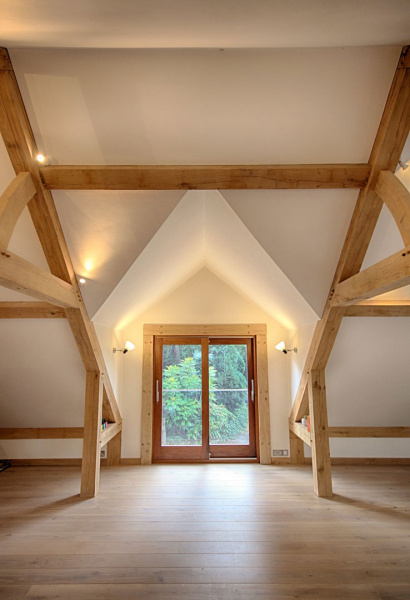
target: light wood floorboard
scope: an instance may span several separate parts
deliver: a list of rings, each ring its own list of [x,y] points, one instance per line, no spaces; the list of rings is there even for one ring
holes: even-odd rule
[[[313,494],[311,469],[307,466],[269,466],[253,464],[190,465],[121,466],[102,469],[100,496],[81,501],[78,493],[80,473],[79,467],[13,467],[0,474],[0,598],[6,600],[178,600],[288,600],[292,599],[327,600],[410,600],[410,468],[403,466],[338,466],[333,468],[334,499],[320,499]]]

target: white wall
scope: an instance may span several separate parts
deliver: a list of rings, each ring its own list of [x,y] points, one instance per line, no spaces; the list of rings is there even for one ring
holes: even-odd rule
[[[122,394],[123,432],[123,457],[140,457],[140,430],[142,371],[142,347],[143,325],[148,323],[179,324],[209,323],[267,323],[267,328],[271,421],[271,433],[272,449],[289,449],[288,418],[290,409],[289,366],[288,358],[274,349],[276,343],[287,336],[289,332],[256,306],[238,294],[207,269],[202,269],[179,288],[154,306],[132,324],[123,330],[122,335],[137,345],[136,350],[122,357],[124,370]]]
[[[79,427],[83,426],[84,410],[85,371],[70,329],[65,319],[0,319],[0,427]],[[0,445],[0,458],[33,458],[82,457],[82,440],[1,440]]]
[[[330,426],[410,426],[410,318],[354,318],[343,319],[326,371],[328,418]],[[343,457],[410,457],[410,439],[341,439],[331,439],[331,455]],[[294,332],[291,338],[291,346],[296,345],[299,353],[292,355],[291,374],[292,403],[295,396],[313,332],[314,327],[303,327]],[[309,455],[307,445],[305,454]]]

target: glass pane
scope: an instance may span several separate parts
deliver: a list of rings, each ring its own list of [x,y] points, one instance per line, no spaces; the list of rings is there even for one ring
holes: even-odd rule
[[[169,345],[163,344],[163,353],[162,396],[162,413],[161,446],[202,446],[202,354],[200,345],[185,345],[179,344]]]
[[[209,406],[210,414],[210,444],[221,445],[249,445],[249,423],[248,388],[247,345],[243,344],[216,345],[212,344],[209,348],[209,366],[210,402]]]

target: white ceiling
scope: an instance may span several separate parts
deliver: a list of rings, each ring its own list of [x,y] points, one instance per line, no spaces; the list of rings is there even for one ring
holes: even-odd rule
[[[388,47],[269,50],[87,50],[11,50],[11,57],[38,146],[48,156],[51,163],[68,164],[258,164],[367,162],[400,53],[400,46]]]
[[[410,4],[407,0],[171,0],[38,0],[0,0],[0,43],[10,47],[23,46],[97,48],[232,48],[242,47],[257,48],[265,47],[288,48],[400,44],[408,43],[410,26]]]

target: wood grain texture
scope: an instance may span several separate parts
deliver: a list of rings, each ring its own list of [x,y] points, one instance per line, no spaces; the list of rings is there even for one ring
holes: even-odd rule
[[[120,432],[122,428],[122,424],[120,423],[109,423],[106,428],[105,430],[101,431],[100,436],[100,446],[102,447],[106,445],[111,440]]]
[[[22,258],[8,251],[0,251],[0,284],[8,288],[31,296],[41,301],[44,301],[65,307],[74,307],[78,306],[78,300],[74,289],[72,285],[53,275]]]
[[[144,327],[144,335],[159,336],[217,336],[222,336],[226,337],[235,336],[252,336],[261,334],[266,335],[267,331],[266,324],[193,324],[188,325],[182,324],[146,324]]]
[[[410,284],[410,245],[402,250],[362,271],[340,283],[336,286],[332,302],[334,306],[347,306],[379,295]]]
[[[102,410],[102,382],[100,373],[88,371],[86,375],[85,407],[84,412],[84,433],[81,478],[81,498],[90,498],[96,496],[99,490],[100,466],[100,441]]]
[[[375,191],[387,206],[394,219],[402,237],[405,246],[410,245],[410,193],[400,180],[390,171],[385,170],[380,172],[375,187]]]
[[[326,498],[332,497],[332,484],[329,441],[327,430],[328,425],[327,420],[327,408],[325,378],[325,374],[323,370],[321,371],[312,371],[309,383],[308,391],[309,395],[309,410],[311,425],[312,468],[313,472],[314,491],[319,497]]]
[[[269,385],[268,368],[267,341],[266,335],[257,335],[256,342],[256,362],[258,397],[259,435],[259,458],[261,464],[271,464],[271,446],[270,423]]]
[[[344,316],[351,317],[406,317],[410,316],[410,301],[403,300],[391,301],[386,301],[382,303],[375,301],[367,301],[347,307],[345,310]]]
[[[146,465],[151,464],[152,460],[153,422],[153,397],[154,339],[153,335],[146,334],[144,325],[143,348],[143,366],[142,389],[141,416],[141,464]]]
[[[108,442],[107,447],[107,463],[106,461],[107,466],[115,466],[121,464],[121,457],[122,435],[122,427],[113,438]],[[140,464],[140,459],[138,463],[133,464]]]
[[[101,492],[97,498],[81,501],[77,494],[78,467],[9,468],[0,479],[0,494],[3,517],[0,530],[0,597],[45,600],[118,600],[211,600],[286,600],[293,598],[324,600],[407,600],[410,581],[410,542],[408,534],[408,517],[410,490],[408,467],[334,467],[335,494],[332,500],[320,500],[311,493],[311,469],[306,466],[223,465],[204,464],[200,465],[153,465],[142,467],[114,467],[101,469]]]
[[[60,427],[58,428],[0,428],[0,439],[74,439],[83,438],[84,429],[81,427]]]
[[[369,164],[316,164],[312,165],[188,165],[181,166],[175,165],[164,166],[152,165],[137,166],[127,165],[120,166],[84,165],[56,165],[40,167],[40,173],[44,186],[49,189],[94,190],[186,190],[195,189],[204,190],[227,189],[317,189],[362,188],[366,185],[370,172]]]
[[[23,210],[31,199],[35,195],[36,189],[31,174],[27,172],[21,172],[16,177],[9,185],[0,197],[0,248],[4,250],[8,248],[9,243],[16,224]]]
[[[369,160],[371,171],[367,186],[360,191],[332,283],[328,299],[321,319],[316,326],[291,413],[291,421],[298,421],[307,411],[308,406],[307,389],[309,374],[312,369],[325,369],[342,320],[343,312],[332,309],[332,300],[334,291],[339,282],[351,277],[359,272],[376,225],[383,203],[374,190],[380,171],[385,170],[395,171],[410,130],[410,88],[409,47],[405,46],[402,50]]]
[[[394,427],[338,427],[332,426],[327,429],[329,437],[368,438],[366,437],[377,438],[406,438],[410,437],[410,427],[404,427],[402,426]]]
[[[290,422],[289,426],[292,433],[309,446],[313,445],[312,444],[311,436],[311,432],[308,432],[307,428],[303,426],[300,422]]]
[[[7,318],[5,319],[14,318],[22,319],[31,318],[39,319],[46,318],[65,318],[66,316],[65,309],[49,303],[32,301],[22,302],[0,302],[0,318]]]
[[[290,454],[289,463],[294,464],[304,464],[304,449],[303,440],[294,433],[290,428],[289,436],[290,440]],[[275,459],[273,457],[271,463],[274,464]]]

